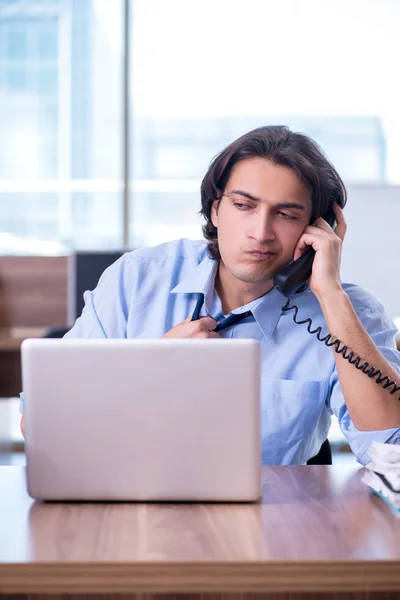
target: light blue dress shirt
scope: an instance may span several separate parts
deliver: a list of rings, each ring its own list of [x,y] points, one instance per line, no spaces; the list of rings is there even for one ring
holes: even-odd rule
[[[363,464],[368,463],[368,450],[372,441],[400,443],[400,429],[360,432],[352,423],[341,391],[332,350],[308,333],[305,325],[298,325],[293,322],[292,313],[281,313],[287,299],[275,288],[264,296],[232,312],[252,311],[252,315],[236,325],[220,332],[222,338],[254,338],[260,341],[262,360],[261,402],[262,419],[262,464],[301,464],[317,454],[328,433],[332,412],[338,417],[340,426],[358,460]],[[183,239],[151,248],[146,248],[127,253],[104,272],[95,290],[85,292],[85,306],[81,316],[66,337],[71,338],[160,338],[169,330],[192,314],[200,293],[204,293],[205,301],[200,315],[210,315],[218,322],[224,317],[220,300],[214,288],[217,263],[208,257],[205,241],[195,242]],[[375,343],[396,370],[400,372],[400,357],[395,344],[396,328],[383,307],[371,294],[353,284],[343,284],[361,321]],[[310,317],[315,326],[321,325],[325,333],[326,327],[319,304],[315,296],[308,290],[291,298],[299,308],[299,319]],[[204,376],[206,386],[207,371]]]

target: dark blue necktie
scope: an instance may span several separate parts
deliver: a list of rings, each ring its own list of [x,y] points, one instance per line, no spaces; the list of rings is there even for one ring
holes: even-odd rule
[[[216,332],[217,332],[234,325],[243,320],[252,314],[250,310],[240,314],[231,314],[220,322],[214,330]],[[204,303],[204,294],[200,294],[199,298],[194,309],[191,320],[194,321],[199,319],[201,309]]]

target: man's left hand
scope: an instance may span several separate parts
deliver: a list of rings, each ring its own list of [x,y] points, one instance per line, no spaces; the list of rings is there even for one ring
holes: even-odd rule
[[[312,246],[316,253],[314,259],[312,269],[312,273],[308,283],[312,292],[320,299],[341,288],[340,277],[340,266],[342,242],[343,242],[347,227],[342,210],[335,201],[333,207],[337,224],[334,231],[330,226],[322,217],[318,218],[313,225],[306,227],[296,246],[294,254],[294,260],[298,259],[304,252],[308,246]]]

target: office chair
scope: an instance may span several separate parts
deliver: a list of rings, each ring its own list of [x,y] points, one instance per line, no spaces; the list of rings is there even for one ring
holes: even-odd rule
[[[53,327],[48,329],[44,334],[43,337],[46,338],[62,338],[70,329],[70,327],[64,326],[56,326],[58,327]]]
[[[332,465],[332,454],[330,444],[327,438],[323,443],[317,455],[316,455],[307,461],[307,465]]]

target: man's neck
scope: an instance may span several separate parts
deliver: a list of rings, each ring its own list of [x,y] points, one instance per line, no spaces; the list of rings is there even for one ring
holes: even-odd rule
[[[239,307],[243,306],[264,295],[273,288],[273,282],[271,281],[255,284],[243,282],[232,275],[220,261],[215,279],[215,287],[222,304],[223,313],[226,314]]]

